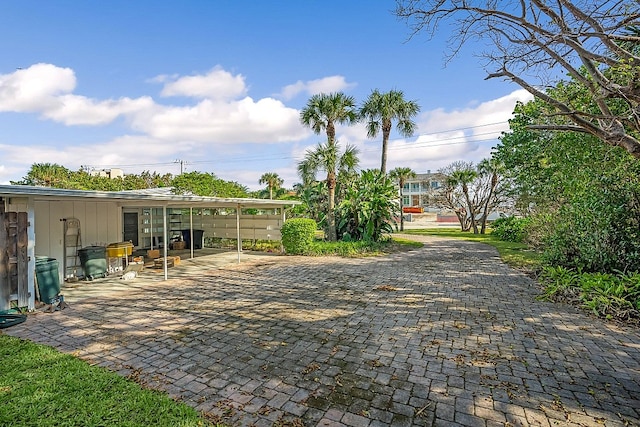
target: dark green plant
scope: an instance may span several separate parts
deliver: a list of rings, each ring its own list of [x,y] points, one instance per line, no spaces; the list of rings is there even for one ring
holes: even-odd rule
[[[404,239],[386,238],[378,242],[361,240],[362,241],[344,241],[332,242],[315,240],[309,249],[307,255],[314,256],[329,256],[354,257],[376,256],[381,254],[415,249],[423,246],[422,243]]]
[[[562,267],[545,267],[540,277],[545,286],[545,290],[540,299],[546,300],[563,301],[583,306],[594,314],[609,319],[631,320],[637,322],[640,318],[640,274],[636,273],[618,274],[600,273],[583,273]]]
[[[514,119],[510,121],[511,133],[504,135],[493,156],[503,162],[516,204],[532,219],[527,229],[527,240],[544,253],[543,261],[548,265],[557,266],[588,272],[640,271],[640,162],[623,150],[606,146],[592,136],[576,133],[554,133],[534,131],[531,127],[550,119],[544,116],[544,107],[537,99],[526,104],[517,106]],[[573,84],[564,84],[552,89],[557,92],[567,92],[566,97],[577,87]],[[585,110],[591,107],[585,103]]]
[[[511,242],[522,243],[526,236],[526,228],[530,221],[528,218],[519,218],[512,216],[507,217],[502,217],[495,220],[491,225],[492,229],[491,234],[501,240]]]
[[[313,242],[317,226],[314,220],[305,218],[293,218],[286,221],[281,228],[282,239],[282,243],[286,253],[289,254],[305,254]]]
[[[593,272],[612,273],[618,271],[640,271],[640,227],[639,216],[640,186],[637,178],[630,175],[625,171],[622,176],[611,176],[623,171],[607,171],[606,175],[592,180],[589,186],[577,193],[573,198],[558,209],[554,224],[544,242],[544,261],[550,265],[559,265],[585,272]],[[640,173],[640,167],[629,164],[629,168]],[[626,175],[626,180],[619,179]]]
[[[337,208],[338,232],[342,240],[348,241],[361,240],[379,241],[385,233],[393,232],[394,219],[399,213],[399,206],[397,202],[397,193],[395,185],[389,177],[377,170],[368,170],[362,172],[355,185],[346,190],[344,199]]]
[[[326,172],[327,204],[325,213],[327,220],[326,234],[329,241],[337,241],[335,213],[336,189],[338,181],[338,177],[345,173],[353,172],[356,168],[359,162],[357,148],[348,145],[342,154],[338,145],[335,141],[333,144],[319,144],[314,150],[307,150],[304,158],[298,165],[298,172],[302,179],[304,184],[308,185],[316,181],[316,175],[321,171]]]
[[[217,178],[215,174],[195,171],[178,175],[171,182],[175,194],[193,194],[202,196],[225,197],[247,197],[248,192],[246,187],[236,182],[223,180],[224,179]]]

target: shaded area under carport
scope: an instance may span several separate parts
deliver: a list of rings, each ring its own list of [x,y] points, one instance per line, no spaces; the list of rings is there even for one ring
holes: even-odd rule
[[[153,259],[145,257],[145,268],[132,280],[122,280],[122,272],[117,272],[106,277],[91,281],[81,280],[74,282],[66,282],[62,284],[61,293],[69,304],[89,298],[107,298],[111,295],[121,292],[149,289],[159,282],[165,281],[163,268],[155,268]],[[238,263],[238,253],[234,250],[218,248],[204,248],[193,252],[195,257],[190,259],[191,251],[187,249],[179,250],[168,250],[169,256],[179,256],[180,260],[178,264],[170,268],[171,278],[176,279],[191,277],[196,277],[204,275],[209,271]],[[253,251],[242,251],[240,255],[240,262],[272,258],[279,254]],[[142,251],[138,253],[142,255]]]

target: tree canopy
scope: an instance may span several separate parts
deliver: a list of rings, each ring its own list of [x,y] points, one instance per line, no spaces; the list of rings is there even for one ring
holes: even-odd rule
[[[203,196],[220,197],[248,197],[248,192],[246,187],[236,182],[224,180],[217,178],[215,174],[195,171],[181,174],[175,177],[172,181],[173,191],[177,194],[191,194]]]
[[[368,137],[374,138],[382,131],[382,138],[381,173],[386,173],[388,143],[394,120],[396,123],[396,129],[403,136],[407,137],[412,136],[416,128],[416,124],[412,119],[419,113],[420,108],[416,101],[409,101],[404,99],[404,92],[397,90],[392,90],[388,92],[382,93],[378,89],[374,89],[360,109],[359,114],[366,122]]]
[[[548,132],[532,129],[531,125],[545,119],[544,114],[545,105],[540,99],[516,106],[514,118],[510,122],[511,132],[504,134],[492,157],[504,164],[506,180],[510,185],[510,192],[521,214],[531,218],[527,231],[527,241],[543,252],[545,262],[550,265],[571,268],[586,272],[610,273],[640,270],[640,163],[627,152],[603,144],[594,136],[570,132]]]
[[[139,174],[127,174],[122,177],[113,178],[90,173],[85,170],[72,171],[63,166],[52,163],[34,163],[23,180],[11,182],[15,185],[30,185],[69,189],[105,191],[121,191],[165,187],[173,187],[176,194],[192,194],[205,196],[228,197],[248,197],[247,187],[236,182],[219,179],[213,173],[193,172],[185,173],[174,177],[170,174],[162,175],[156,172],[144,171]]]
[[[160,175],[156,172],[144,171],[139,174],[127,174],[122,177],[112,178],[91,173],[83,169],[73,171],[56,163],[34,163],[21,181],[11,181],[15,185],[28,185],[81,190],[114,191],[120,191],[164,187],[170,186],[173,178],[171,174]]]
[[[327,136],[327,142],[330,146],[336,143],[336,133],[335,124],[353,124],[358,120],[355,99],[341,92],[327,93],[316,94],[310,97],[307,103],[300,113],[300,120],[302,124],[312,129],[314,133],[319,134],[324,130]]]
[[[406,20],[414,34],[425,33],[432,36],[442,27],[452,24],[449,55],[453,58],[469,40],[481,39],[486,50],[477,53],[486,59],[487,78],[504,78],[517,84],[551,107],[544,113],[553,120],[535,124],[536,129],[574,131],[590,134],[609,145],[622,147],[636,158],[640,157],[640,34],[636,29],[640,27],[640,3],[633,0],[559,0],[525,0],[517,2],[502,0],[482,0],[471,2],[467,0],[397,0],[396,15]],[[581,98],[556,96],[545,89],[555,86],[566,75],[580,85]],[[585,108],[586,97],[590,108]]]

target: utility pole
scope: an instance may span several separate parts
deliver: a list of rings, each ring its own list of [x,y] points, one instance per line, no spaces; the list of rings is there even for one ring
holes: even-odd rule
[[[173,162],[178,164],[180,164],[180,175],[183,174],[184,169],[184,165],[188,164],[188,162],[183,160],[177,159]]]

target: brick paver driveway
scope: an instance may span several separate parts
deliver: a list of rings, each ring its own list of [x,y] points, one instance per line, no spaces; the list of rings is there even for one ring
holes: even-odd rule
[[[517,425],[635,425],[640,418],[640,331],[605,323],[569,306],[535,301],[539,289],[533,281],[502,264],[493,248],[480,244],[424,237],[425,247],[411,252],[364,259],[273,257],[220,269],[207,269],[179,279],[136,286],[110,296],[77,301],[60,313],[32,315],[27,322],[6,332],[48,344],[134,378],[150,387],[159,389],[231,425],[407,426],[411,425],[482,426]]]

